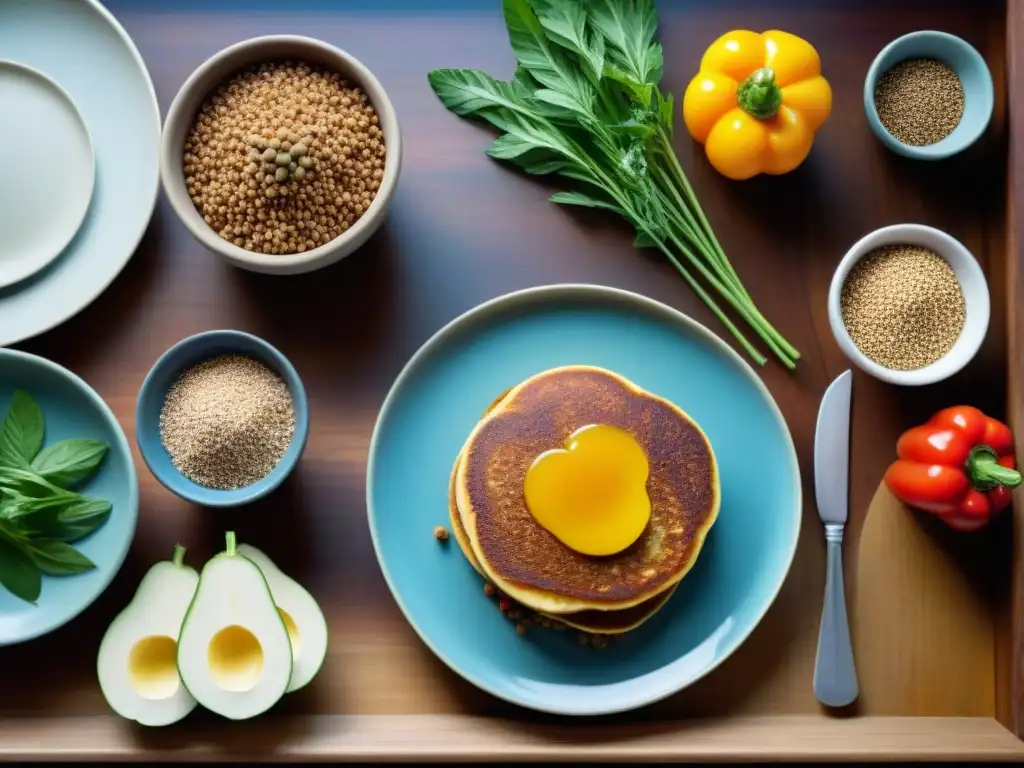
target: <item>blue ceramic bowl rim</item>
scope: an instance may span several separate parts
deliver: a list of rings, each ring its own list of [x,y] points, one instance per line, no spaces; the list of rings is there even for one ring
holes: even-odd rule
[[[130,517],[124,544],[111,560],[113,565],[106,578],[98,582],[95,591],[81,605],[58,620],[42,626],[20,638],[6,644],[13,645],[40,637],[58,629],[76,618],[96,601],[107,589],[123,565],[135,536],[137,526],[139,503],[139,486],[130,444],[124,431],[112,410],[98,393],[79,376],[60,365],[45,358],[23,351],[0,347],[0,362],[5,358],[16,358],[49,371],[67,380],[87,398],[110,428],[117,442],[117,448],[128,461],[128,508],[126,512]]]
[[[395,601],[408,622],[427,647],[454,672],[478,688],[504,701],[536,711],[557,715],[594,716],[621,713],[647,706],[674,694],[695,683],[716,669],[746,641],[775,602],[790,572],[799,540],[803,510],[802,482],[795,446],[786,421],[773,396],[751,366],[733,348],[702,324],[678,310],[648,297],[622,289],[594,284],[567,283],[532,287],[504,294],[483,302],[454,318],[433,334],[411,357],[395,379],[380,409],[370,442],[366,480],[366,506],[371,538],[378,564]],[[376,458],[381,438],[382,425],[406,381],[450,338],[479,317],[546,299],[582,297],[598,300],[613,301],[651,313],[693,332],[733,361],[764,397],[786,440],[794,494],[793,534],[778,580],[750,627],[721,652],[717,660],[689,679],[675,679],[631,700],[619,701],[610,705],[595,701],[571,710],[551,708],[508,693],[468,674],[456,660],[443,653],[420,628],[404,601],[386,565],[377,531],[378,525],[373,496]]]
[[[168,490],[186,500],[203,507],[226,508],[244,505],[264,497],[276,489],[289,475],[301,457],[308,437],[309,423],[307,398],[303,384],[294,366],[281,352],[268,342],[250,333],[227,329],[202,332],[179,340],[160,356],[147,374],[139,390],[135,412],[137,445],[144,462],[155,478]],[[234,339],[244,339],[264,350],[279,367],[276,372],[284,379],[292,396],[296,419],[295,430],[289,450],[293,444],[299,447],[290,457],[286,454],[278,465],[265,477],[253,485],[233,490],[203,489],[204,497],[200,498],[192,493],[189,485],[172,483],[162,471],[154,467],[149,450],[141,437],[140,425],[147,420],[142,407],[145,394],[154,387],[156,377],[169,367],[171,357],[177,352],[210,339],[222,339],[230,343]],[[176,469],[173,476],[186,480]],[[257,490],[247,491],[258,486]]]
[[[947,32],[936,30],[918,30],[903,35],[889,42],[874,58],[865,76],[863,96],[868,122],[874,133],[894,151],[915,159],[937,160],[946,158],[965,150],[976,142],[988,128],[994,108],[994,86],[988,64],[978,50],[964,39]],[[874,102],[874,90],[881,73],[881,62],[893,50],[911,41],[920,39],[929,39],[939,41],[962,50],[967,56],[975,60],[985,74],[984,85],[990,96],[988,109],[976,132],[951,144],[944,139],[932,145],[918,146],[906,144],[892,135],[880,121]]]

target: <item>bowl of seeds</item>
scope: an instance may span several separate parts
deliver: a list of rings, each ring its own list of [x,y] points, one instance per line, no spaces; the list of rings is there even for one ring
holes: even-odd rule
[[[279,486],[295,467],[305,447],[309,425],[305,390],[293,366],[275,347],[255,336],[240,331],[218,330],[193,335],[178,342],[160,357],[144,380],[137,401],[135,419],[136,438],[142,457],[152,473],[168,490],[189,501],[207,507],[235,507],[261,498]]]
[[[889,43],[875,58],[866,76],[864,87],[864,103],[870,128],[886,147],[899,154],[916,159],[935,160],[952,156],[973,144],[986,130],[993,112],[994,92],[992,77],[984,59],[976,49],[961,38],[944,32],[925,30],[907,34]]]
[[[855,365],[876,378],[897,385],[926,385],[946,379],[961,370],[976,354],[988,330],[991,301],[983,269],[968,249],[952,236],[931,227],[915,224],[899,224],[878,229],[859,240],[843,257],[833,277],[828,296],[828,313],[832,332],[842,350]]]
[[[265,273],[292,274],[312,271],[334,263],[362,246],[383,222],[396,187],[401,163],[401,139],[396,113],[380,82],[362,63],[334,46],[309,37],[283,35],[254,38],[228,47],[204,62],[184,83],[170,107],[163,132],[160,161],[162,185],[176,214],[199,242],[237,267]]]

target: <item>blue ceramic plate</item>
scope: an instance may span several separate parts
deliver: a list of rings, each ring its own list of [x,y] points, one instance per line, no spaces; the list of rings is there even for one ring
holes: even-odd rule
[[[593,286],[552,286],[521,291],[481,305],[443,328],[418,351],[397,379],[382,408],[371,443],[366,487],[370,527],[382,571],[402,611],[429,647],[456,672],[493,695],[532,709],[561,714],[587,715],[617,712],[643,706],[680,690],[714,669],[744,641],[767,611],[785,579],[796,548],[801,512],[801,484],[793,443],[780,411],[754,371],[730,348],[700,324],[653,300],[615,289]],[[722,490],[721,512],[695,565],[666,606],[646,624],[600,654],[574,644],[573,633],[536,631],[522,639],[483,593],[480,580],[454,542],[441,547],[432,535],[433,526],[447,523],[447,488],[452,465],[469,433],[493,399],[504,390],[545,369],[572,364],[603,366],[674,402],[696,420],[707,434],[719,460]]]
[[[0,588],[0,646],[13,644],[37,637],[60,627],[81,613],[105,590],[124,561],[135,531],[138,511],[138,486],[129,444],[114,415],[98,394],[76,375],[56,364],[34,355],[0,348],[0,421],[6,414],[14,389],[25,389],[37,401],[44,415],[46,431],[44,447],[68,438],[92,438],[104,441],[111,447],[100,469],[79,491],[86,495],[111,501],[113,509],[106,523],[89,536],[72,545],[97,564],[97,569],[78,575],[58,578],[44,577],[39,602],[34,607]]]

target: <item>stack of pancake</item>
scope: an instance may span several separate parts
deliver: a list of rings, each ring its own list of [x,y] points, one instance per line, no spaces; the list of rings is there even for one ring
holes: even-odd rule
[[[718,470],[710,443],[697,425],[677,406],[641,389],[619,375],[597,367],[575,366],[552,369],[533,376],[496,398],[472,432],[456,460],[450,480],[449,511],[454,536],[470,564],[501,593],[538,614],[595,635],[621,634],[639,626],[663,606],[696,560],[708,532],[717,517],[720,499]],[[643,448],[648,460],[649,472],[646,487],[651,507],[650,519],[637,541],[616,554],[597,557],[574,551],[539,524],[525,502],[524,485],[528,470],[542,452],[562,448],[571,435],[589,425],[605,425],[625,431]]]

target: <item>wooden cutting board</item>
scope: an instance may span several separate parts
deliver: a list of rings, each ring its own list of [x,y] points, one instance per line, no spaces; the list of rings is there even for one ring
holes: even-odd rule
[[[859,539],[853,589],[849,590],[853,639],[861,690],[859,706],[879,715],[916,715],[993,716],[995,704],[994,675],[995,658],[992,590],[977,565],[1000,554],[995,530],[969,534],[954,532],[931,515],[906,508],[881,484],[872,499]]]

